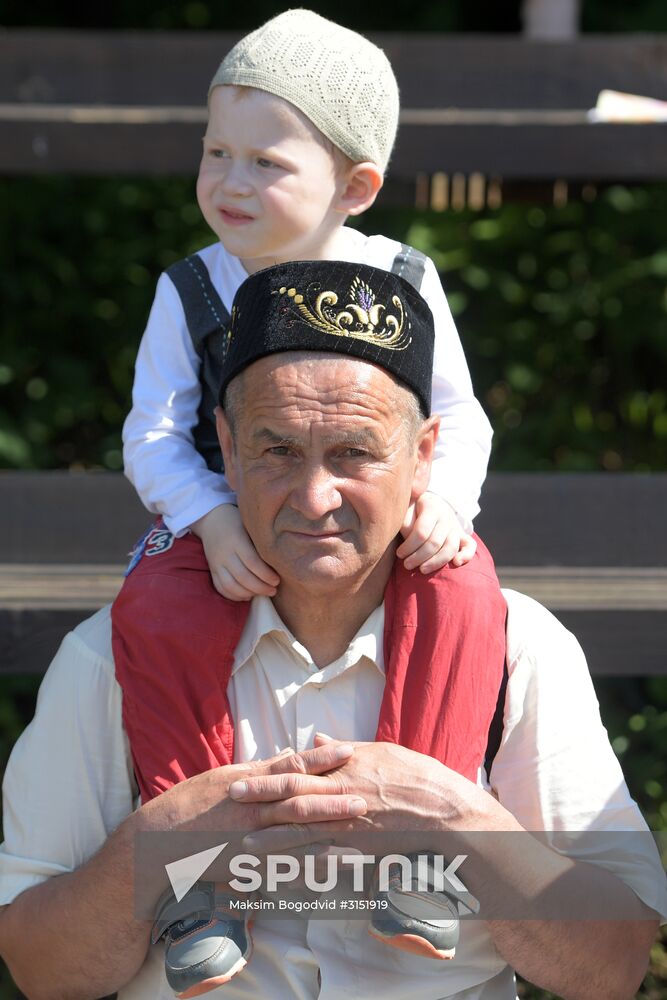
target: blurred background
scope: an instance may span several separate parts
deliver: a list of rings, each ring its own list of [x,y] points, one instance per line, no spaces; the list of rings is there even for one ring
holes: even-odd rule
[[[435,259],[456,320],[477,392],[495,430],[492,471],[658,472],[667,470],[667,183],[587,185],[560,195],[551,187],[517,186],[473,209],[467,199],[420,206],[383,199],[357,223],[365,232],[379,232],[417,246]],[[0,470],[122,469],[121,425],[129,406],[134,359],[160,270],[213,240],[196,207],[193,177],[16,175],[0,179]],[[428,2],[334,0],[310,5],[321,14],[364,32],[451,32],[561,38],[600,34],[657,33],[667,31],[667,4],[662,0],[534,0],[440,0]],[[34,0],[29,4],[0,3],[1,27],[110,30],[247,31],[286,7],[267,2],[211,3],[200,0],[117,0],[112,6]],[[595,678],[603,717],[633,793],[653,830],[667,830],[667,677]],[[0,768],[32,713],[39,678],[0,676]],[[647,1000],[667,999],[667,954],[659,943],[640,995]],[[4,969],[0,974],[0,999],[17,997]],[[631,522],[618,550],[633,546]],[[547,994],[522,986],[524,997],[547,998]]]

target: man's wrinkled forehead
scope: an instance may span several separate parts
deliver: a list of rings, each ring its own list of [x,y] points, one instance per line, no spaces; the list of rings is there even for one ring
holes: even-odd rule
[[[353,416],[381,419],[392,413],[395,382],[389,374],[374,364],[355,358],[348,358],[333,354],[298,351],[269,355],[251,364],[230,385],[230,389],[240,378],[244,411],[258,415],[261,411],[287,421]]]

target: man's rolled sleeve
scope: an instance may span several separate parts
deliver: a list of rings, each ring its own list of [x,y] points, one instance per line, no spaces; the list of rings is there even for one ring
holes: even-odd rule
[[[115,827],[132,811],[134,798],[133,773],[121,717],[121,693],[115,679],[110,643],[109,608],[103,609],[65,637],[41,685],[34,718],[13,749],[3,782],[4,842],[0,847],[0,904],[8,904],[21,892],[51,877],[75,870],[98,850]]]

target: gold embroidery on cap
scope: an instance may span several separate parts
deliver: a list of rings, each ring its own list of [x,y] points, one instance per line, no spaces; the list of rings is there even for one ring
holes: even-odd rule
[[[285,295],[307,324],[323,333],[356,339],[391,350],[404,350],[412,342],[407,329],[404,330],[405,320],[404,308],[401,299],[396,295],[392,296],[391,303],[395,311],[390,313],[385,305],[375,301],[376,297],[370,286],[357,276],[353,280],[348,295],[349,301],[341,311],[334,310],[338,302],[338,295],[333,291],[323,291],[317,295],[313,303],[309,305],[296,288],[283,286],[276,291],[281,297]]]

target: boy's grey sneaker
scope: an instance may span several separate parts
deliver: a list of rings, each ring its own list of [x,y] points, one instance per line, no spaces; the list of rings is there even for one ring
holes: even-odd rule
[[[158,904],[157,914],[152,933],[152,944],[165,937],[165,970],[167,981],[177,997],[184,1000],[204,994],[226,983],[244,968],[252,952],[249,918],[229,906],[236,897],[222,885],[201,881],[196,883],[181,901],[177,902],[171,890],[165,893]]]
[[[382,904],[384,908],[374,911],[368,932],[376,938],[401,950],[433,959],[444,960],[454,958],[459,936],[459,905],[470,912],[479,912],[479,903],[470,893],[457,891],[448,881],[444,891],[434,891],[434,873],[431,856],[426,856],[428,891],[419,891],[418,855],[410,853],[409,858],[412,864],[412,889],[404,890],[401,883],[402,870],[399,864],[391,866],[387,891],[379,891],[377,870],[371,897]]]

